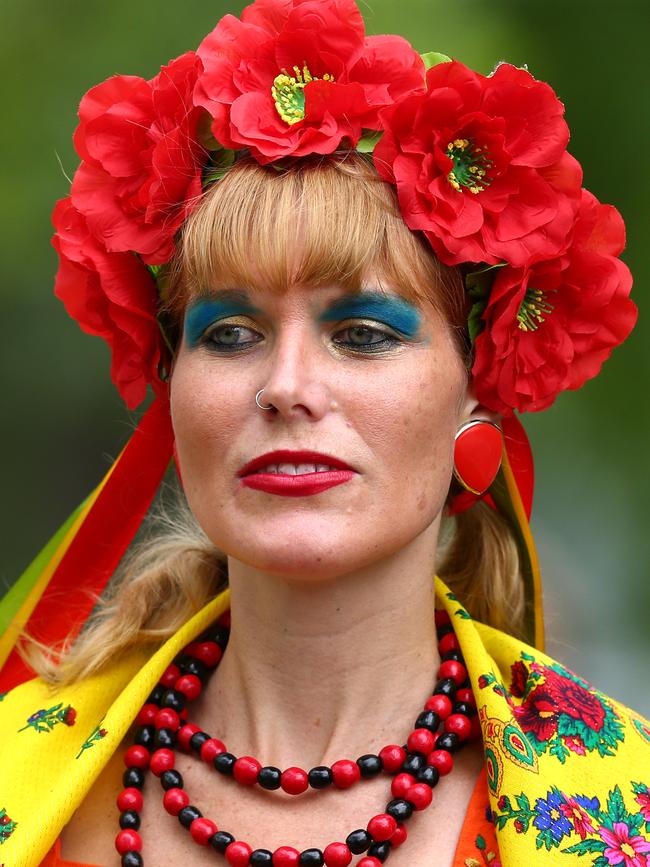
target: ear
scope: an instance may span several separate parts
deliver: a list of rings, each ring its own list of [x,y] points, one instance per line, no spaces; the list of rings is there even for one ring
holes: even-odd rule
[[[483,419],[488,420],[500,425],[501,423],[501,415],[489,409],[480,403],[476,396],[473,378],[470,379],[465,390],[465,393],[461,399],[459,422],[461,424],[474,419]]]

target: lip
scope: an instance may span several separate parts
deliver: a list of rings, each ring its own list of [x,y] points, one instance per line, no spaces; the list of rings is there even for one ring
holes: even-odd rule
[[[336,470],[342,470],[350,472],[356,472],[353,468],[339,459],[327,454],[309,450],[301,450],[297,451],[284,449],[272,451],[255,458],[246,464],[238,471],[237,476],[243,478],[270,464],[289,463],[300,464],[304,463],[325,464],[332,467]],[[308,474],[311,478],[315,475],[333,475],[329,473]],[[298,476],[293,478],[302,478]]]
[[[311,496],[348,481],[354,477],[356,471],[344,462],[330,455],[310,450],[276,450],[259,456],[242,467],[238,474],[243,486],[275,495],[292,497]],[[280,463],[303,463],[326,464],[334,468],[332,470],[295,475],[282,473],[260,473],[255,471],[269,465]]]

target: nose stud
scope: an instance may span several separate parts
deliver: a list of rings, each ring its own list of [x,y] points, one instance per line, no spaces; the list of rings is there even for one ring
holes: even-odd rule
[[[260,409],[267,410],[274,408],[272,404],[267,405],[269,406],[264,406],[260,403],[259,398],[262,393],[264,389],[265,388],[263,388],[259,390],[255,396],[255,401],[257,405]]]

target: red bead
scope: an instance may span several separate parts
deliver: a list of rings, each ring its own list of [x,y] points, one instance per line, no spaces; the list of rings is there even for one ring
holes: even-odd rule
[[[401,773],[394,777],[391,784],[391,791],[394,798],[404,798],[406,793],[415,782],[415,778],[411,774],[405,773]]]
[[[440,609],[436,608],[434,612],[435,625],[439,628],[448,624],[452,621],[449,614],[445,609]]]
[[[460,740],[464,741],[469,738],[471,731],[471,722],[464,714],[456,713],[449,716],[444,722],[445,731],[457,734]]]
[[[234,841],[228,845],[225,851],[226,859],[231,867],[248,867],[250,854],[254,851],[249,845],[241,841]]]
[[[295,867],[299,864],[300,852],[292,847],[286,846],[281,846],[273,852],[273,867]]]
[[[172,750],[165,748],[157,749],[151,756],[150,761],[150,769],[155,776],[161,776],[163,772],[174,769],[175,759],[174,753]]]
[[[157,729],[168,728],[176,731],[180,725],[180,719],[178,713],[174,710],[170,708],[164,708],[159,710],[154,719],[154,724]]]
[[[439,651],[442,656],[450,650],[456,650],[460,649],[459,643],[454,633],[453,632],[445,635],[440,639],[439,646]]]
[[[427,764],[437,769],[440,776],[444,776],[451,772],[454,763],[452,755],[448,752],[444,750],[435,750],[427,757]]]
[[[378,842],[383,842],[391,838],[397,827],[397,821],[387,813],[375,815],[368,823],[367,830],[374,840]]]
[[[179,730],[177,734],[177,741],[179,748],[187,752],[190,750],[190,740],[193,735],[202,731],[200,726],[190,723],[185,723]]]
[[[220,662],[223,652],[220,646],[215,642],[208,641],[195,644],[194,649],[193,656],[202,662],[208,667],[213,668]]]
[[[188,794],[183,789],[177,788],[173,788],[165,791],[163,798],[163,807],[170,815],[177,816],[183,808],[189,805],[190,801]]]
[[[482,732],[479,717],[476,715],[471,718],[471,727],[470,740],[478,740],[482,739]]]
[[[194,840],[201,845],[207,846],[210,839],[218,830],[217,826],[212,820],[202,817],[194,819],[191,823],[189,830]]]
[[[347,789],[359,781],[361,776],[359,766],[354,762],[350,760],[337,760],[331,767],[333,778],[333,783],[336,788],[343,789]]]
[[[406,752],[401,746],[395,745],[388,745],[382,749],[379,755],[382,761],[383,770],[389,773],[395,773],[402,765],[407,756]]]
[[[136,720],[139,725],[151,725],[159,709],[158,706],[152,703],[144,704],[137,717]]]
[[[373,856],[365,856],[357,863],[356,867],[381,867],[381,863],[378,859]]]
[[[200,756],[203,761],[208,764],[211,764],[215,756],[227,751],[226,750],[226,746],[221,740],[214,738],[210,738],[209,740],[205,741],[200,750]]]
[[[249,756],[245,756],[237,759],[234,764],[233,769],[233,776],[235,780],[241,784],[248,785],[254,785],[257,781],[259,772],[262,766],[254,757]]]
[[[425,705],[425,709],[433,711],[443,720],[451,713],[453,705],[448,696],[441,694],[430,696]]]
[[[467,670],[463,664],[455,660],[447,660],[442,662],[438,671],[438,678],[452,678],[458,687],[467,680]]]
[[[188,674],[178,678],[174,685],[174,689],[182,693],[187,699],[192,700],[196,699],[201,694],[202,688],[202,684],[200,680],[196,675]]]
[[[427,756],[433,750],[435,739],[433,733],[428,730],[423,728],[419,728],[414,730],[409,736],[407,742],[408,748],[410,752],[418,752]]]
[[[180,667],[172,663],[167,668],[160,679],[160,683],[167,688],[173,688],[177,680],[181,675]]]
[[[142,847],[142,841],[140,835],[135,831],[128,829],[124,829],[119,832],[115,840],[115,847],[119,854],[122,855],[130,851],[141,851]]]
[[[281,788],[286,792],[293,795],[297,795],[302,793],[307,790],[309,784],[308,779],[308,774],[303,770],[297,767],[292,767],[281,773]]]
[[[416,783],[410,787],[404,796],[406,800],[413,804],[415,810],[419,811],[423,810],[431,804],[433,795],[432,790],[427,784],[421,783]]]
[[[143,805],[143,797],[142,792],[134,787],[127,787],[117,797],[116,802],[118,809],[122,812],[129,810],[133,810],[137,812],[141,812]]]
[[[149,766],[150,756],[149,752],[145,747],[138,745],[134,745],[128,748],[124,756],[124,763],[127,768],[137,767],[138,768],[145,769]]]
[[[349,848],[346,844],[338,842],[333,842],[324,849],[323,854],[326,867],[348,867],[352,859],[352,854]]]
[[[404,824],[398,824],[396,829],[390,839],[391,847],[394,848],[401,845],[407,838],[407,830]]]
[[[472,690],[469,688],[464,688],[457,691],[455,698],[456,701],[470,704],[471,706],[476,707],[476,702]]]
[[[232,628],[231,627],[231,613],[229,608],[217,619],[217,624],[223,626],[228,629]]]

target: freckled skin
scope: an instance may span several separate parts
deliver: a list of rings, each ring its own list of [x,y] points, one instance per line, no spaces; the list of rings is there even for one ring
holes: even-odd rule
[[[367,565],[408,544],[421,533],[430,533],[434,548],[439,518],[451,479],[455,430],[477,404],[470,394],[463,365],[449,331],[435,312],[423,310],[418,334],[385,352],[362,355],[335,347],[331,338],[342,329],[339,322],[326,321],[318,314],[344,293],[337,287],[307,290],[292,286],[282,298],[251,292],[251,301],[263,313],[251,315],[247,327],[265,335],[252,349],[228,355],[213,354],[202,345],[192,348],[183,341],[175,362],[171,385],[172,416],[185,491],[191,507],[209,538],[229,555],[259,569],[317,582]],[[337,456],[358,471],[351,481],[310,497],[294,498],[275,496],[241,487],[236,471],[253,457],[278,448],[309,448]],[[254,396],[264,386],[263,401],[274,405],[278,411],[264,412],[255,405]]]

